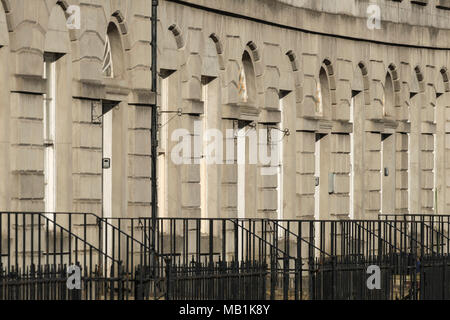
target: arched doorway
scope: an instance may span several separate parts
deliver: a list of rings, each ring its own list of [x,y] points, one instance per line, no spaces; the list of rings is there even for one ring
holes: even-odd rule
[[[315,206],[314,219],[325,219],[329,218],[329,196],[331,192],[329,183],[330,173],[330,139],[331,133],[326,131],[322,132],[316,132],[315,147]],[[316,105],[316,115],[318,119],[331,120],[331,96],[328,69],[329,63],[324,63],[320,70],[318,80],[316,83],[316,93],[315,97]]]
[[[257,143],[257,126],[255,122],[249,119],[240,119],[237,123],[237,165],[238,169],[237,178],[237,209],[239,218],[243,218],[256,217],[258,205],[257,200]],[[247,48],[242,55],[239,77],[238,94],[240,108],[249,109],[256,109],[256,78],[253,60],[250,53],[252,48]]]
[[[125,216],[127,212],[127,195],[128,181],[127,177],[128,135],[128,116],[126,103],[118,99],[121,97],[102,101],[102,142],[103,172],[102,176],[103,210],[103,217],[110,218],[116,218]],[[102,72],[107,86],[123,86],[126,79],[126,72],[123,47],[120,33],[116,24],[112,21],[108,26],[105,42]]]

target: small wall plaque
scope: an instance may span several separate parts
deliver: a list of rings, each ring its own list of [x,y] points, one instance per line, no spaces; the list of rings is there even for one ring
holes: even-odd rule
[[[103,162],[102,162],[103,164],[102,165],[103,169],[110,169],[111,167],[111,159],[109,158],[103,158]]]

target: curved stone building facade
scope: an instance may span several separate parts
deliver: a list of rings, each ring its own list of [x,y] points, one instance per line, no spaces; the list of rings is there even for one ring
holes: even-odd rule
[[[158,26],[158,96],[151,95],[151,0],[56,1],[52,0],[0,0],[0,209],[10,211],[90,212],[107,217],[151,216],[151,150],[150,145],[151,107],[156,101],[160,115],[158,165],[159,215],[175,217],[248,217],[270,218],[371,219],[382,213],[450,213],[450,101],[448,71],[450,64],[450,1],[444,0],[244,0],[160,0]],[[207,141],[212,141],[223,150],[223,163],[206,161]],[[261,150],[278,153],[276,162],[252,161],[254,144]],[[173,162],[173,154],[181,141],[186,142],[181,163]],[[68,22],[78,17],[79,28],[68,27]],[[213,133],[205,143],[201,138],[205,131]],[[200,135],[200,145],[193,143]]]

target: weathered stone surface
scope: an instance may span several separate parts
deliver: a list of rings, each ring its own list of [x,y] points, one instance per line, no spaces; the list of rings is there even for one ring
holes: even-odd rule
[[[81,9],[81,30],[68,30],[61,2],[44,0],[1,1],[0,17],[0,210],[45,210],[46,149],[55,146],[57,210],[92,212],[102,216],[107,200],[114,206],[113,215],[149,217],[151,205],[151,178],[158,178],[161,216],[230,217],[300,217],[341,218],[353,213],[354,218],[374,217],[379,213],[449,212],[450,187],[450,104],[448,74],[450,40],[450,1],[377,1],[381,11],[381,29],[368,30],[367,24],[368,1],[340,0],[191,0],[184,4],[160,0],[158,27],[158,71],[160,76],[157,96],[151,93],[150,2],[143,0],[69,1]],[[243,152],[236,134],[275,126],[284,132],[281,165],[269,177],[262,173],[270,166],[250,163],[249,139]],[[55,59],[56,85],[55,137],[53,142],[45,140],[43,107],[50,85],[44,76],[44,57]],[[207,129],[218,129],[223,135],[219,145],[229,157],[227,164],[206,164],[202,138],[196,147],[196,123]],[[160,140],[158,177],[151,177],[150,147],[151,107],[156,99],[160,112]],[[170,138],[181,129],[187,130],[192,154],[183,155],[184,164],[174,165],[171,152],[177,143]],[[106,34],[112,44],[114,75],[107,79],[102,72]],[[105,140],[111,144],[111,186],[104,185],[107,172],[102,167],[102,158],[106,157]],[[117,103],[110,112],[112,126],[109,132],[101,113],[103,101]],[[247,98],[240,93],[240,69],[245,71]],[[209,8],[238,13],[241,17],[210,12]],[[270,141],[258,141],[259,149],[272,145]],[[105,198],[106,186],[113,191],[109,199]],[[238,150],[245,153],[241,165]],[[226,137],[226,128],[233,133]]]

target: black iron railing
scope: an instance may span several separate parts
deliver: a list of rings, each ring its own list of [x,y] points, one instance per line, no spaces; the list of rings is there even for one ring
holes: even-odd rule
[[[0,213],[0,299],[204,299],[208,298],[227,299],[405,299],[449,298],[446,282],[450,277],[448,271],[450,216],[412,215],[381,215],[378,220],[302,220],[158,218],[155,225],[151,218],[135,218],[105,219],[92,214],[66,213]],[[67,289],[68,268],[75,265],[81,269],[81,285],[79,292]],[[382,288],[373,290],[367,287],[367,268],[374,265],[380,268]],[[155,238],[155,249],[150,243]],[[229,290],[230,286],[240,290]]]
[[[166,298],[170,300],[266,300],[267,288],[266,284],[268,271],[267,265],[256,261],[228,262],[221,261],[206,263],[198,263],[194,261],[187,265],[179,265],[168,263],[166,266],[166,272],[168,285],[167,287]]]

